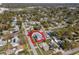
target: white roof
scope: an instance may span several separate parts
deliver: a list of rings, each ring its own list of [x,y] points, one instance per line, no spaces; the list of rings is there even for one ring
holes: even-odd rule
[[[58,42],[57,38],[55,37],[52,38],[57,42]]]
[[[11,43],[13,47],[18,46],[19,45],[18,41],[19,43],[19,38],[16,36],[12,38],[12,42]],[[14,39],[16,39],[16,42],[13,42]]]
[[[7,41],[2,41],[2,39],[0,39],[0,46],[2,46],[6,45]]]
[[[15,31],[19,31],[19,28],[17,24],[14,28]]]
[[[2,13],[7,10],[10,10],[8,8],[4,8],[0,7],[0,13]]]

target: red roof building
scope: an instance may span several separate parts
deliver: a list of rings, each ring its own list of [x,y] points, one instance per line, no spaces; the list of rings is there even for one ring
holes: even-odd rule
[[[46,38],[43,32],[42,31],[34,30],[30,32],[28,32],[28,36],[30,36],[30,38],[33,44],[35,44],[35,39],[36,41],[37,42],[42,42],[46,40]],[[36,36],[36,38],[33,37]]]

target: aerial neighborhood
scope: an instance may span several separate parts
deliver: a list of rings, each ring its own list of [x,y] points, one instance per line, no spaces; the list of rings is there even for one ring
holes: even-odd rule
[[[79,5],[77,6],[58,6],[58,5],[54,7],[48,6],[37,6],[19,5],[19,7],[17,3],[17,5],[13,4],[14,5],[2,4],[4,5],[0,6],[0,54],[3,55],[74,55],[79,53]]]

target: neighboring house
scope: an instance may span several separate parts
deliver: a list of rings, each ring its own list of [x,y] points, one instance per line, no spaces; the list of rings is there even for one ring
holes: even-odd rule
[[[19,38],[16,36],[11,39],[12,40],[11,43],[13,47],[15,47],[19,45]]]
[[[16,26],[17,20],[16,16],[15,18],[14,16],[13,19],[12,26]]]
[[[49,47],[47,43],[44,42],[39,45],[46,51],[50,50],[49,49]]]
[[[0,47],[6,45],[7,41],[3,41],[3,38],[1,36],[0,41]]]
[[[9,11],[9,9],[7,8],[0,7],[0,13],[3,13],[5,11]]]
[[[19,31],[19,26],[17,24],[14,28],[14,31]]]
[[[58,38],[54,36],[53,38],[56,43],[60,42],[59,41]]]

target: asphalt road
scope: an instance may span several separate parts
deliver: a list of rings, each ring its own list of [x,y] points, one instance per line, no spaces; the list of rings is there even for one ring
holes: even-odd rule
[[[72,55],[77,52],[79,51],[79,47],[77,48],[76,48],[69,50],[62,54],[65,55]]]
[[[27,39],[30,46],[34,55],[38,55],[38,54],[33,44],[30,39],[27,35],[26,33],[27,33],[26,29],[27,29],[24,24],[23,22],[23,25],[22,25],[25,31],[25,34],[28,39]]]

